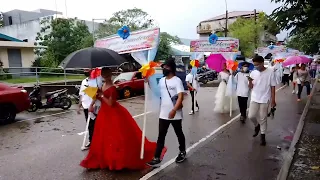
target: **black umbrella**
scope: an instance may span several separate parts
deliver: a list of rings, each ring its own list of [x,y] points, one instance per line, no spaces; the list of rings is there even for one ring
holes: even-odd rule
[[[91,48],[87,48],[79,50],[74,52],[69,55],[61,62],[60,67],[65,68],[92,68],[109,66],[113,67],[118,66],[128,61],[116,52],[112,50],[103,48],[95,48],[89,47]]]

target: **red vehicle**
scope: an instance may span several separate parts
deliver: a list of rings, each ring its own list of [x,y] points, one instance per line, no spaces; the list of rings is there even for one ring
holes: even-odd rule
[[[144,92],[144,80],[142,77],[142,76],[141,72],[124,72],[117,76],[113,81],[121,98],[128,98],[133,96],[134,95],[139,94],[143,94]]]
[[[0,83],[0,124],[9,123],[14,121],[17,113],[19,113],[26,110],[30,107],[30,103],[29,96],[26,90],[22,87],[9,86],[3,83]]]

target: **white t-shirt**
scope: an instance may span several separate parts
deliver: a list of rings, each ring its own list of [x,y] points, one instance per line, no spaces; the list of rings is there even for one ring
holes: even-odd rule
[[[284,67],[283,74],[288,74],[289,75],[290,74],[290,70],[289,67]]]
[[[235,78],[237,82],[237,87],[236,92],[237,96],[246,97],[250,96],[249,95],[248,79],[247,76],[249,76],[249,73],[238,72],[235,77]]]
[[[88,83],[89,79],[87,78],[85,78],[82,82],[80,88],[79,94],[81,97],[82,106],[84,109],[88,109],[90,106],[92,102],[92,98],[85,94],[84,90],[89,86]]]
[[[199,86],[197,79],[197,75],[194,75],[190,73],[186,76],[186,82],[190,82],[188,83],[192,84],[192,87],[197,90],[198,90]]]
[[[276,80],[275,73],[272,68],[268,68],[261,72],[257,70],[255,70],[250,73],[250,76],[253,80],[253,87],[251,93],[251,101],[258,103],[267,103],[270,101],[271,97],[271,86],[276,86]]]
[[[176,114],[174,118],[173,119],[169,119],[169,114],[174,107],[173,103],[170,97],[171,94],[171,97],[175,96],[175,95],[180,93],[184,93],[184,89],[182,81],[177,77],[175,76],[170,79],[165,79],[165,77],[161,78],[159,82],[159,85],[161,97],[160,113],[159,117],[160,119],[171,120],[180,120],[183,118],[182,109],[176,111]],[[166,85],[167,83],[168,90],[167,91]],[[169,96],[168,91],[169,89],[170,94]],[[166,84],[165,83],[166,80]]]

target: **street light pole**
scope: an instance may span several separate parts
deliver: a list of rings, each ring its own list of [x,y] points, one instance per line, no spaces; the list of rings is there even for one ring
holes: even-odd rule
[[[94,19],[93,17],[92,22],[92,35],[93,41],[93,45],[94,47],[95,37],[95,26],[94,22],[97,20],[102,20],[106,21],[106,19]]]
[[[228,11],[227,0],[225,0],[226,13],[226,17],[224,18],[226,18],[225,23],[225,37],[229,36],[228,35]]]

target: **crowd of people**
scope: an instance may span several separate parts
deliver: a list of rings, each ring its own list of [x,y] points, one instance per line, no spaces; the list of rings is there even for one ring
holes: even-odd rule
[[[89,131],[89,142],[86,146],[89,152],[85,159],[80,163],[81,166],[88,169],[106,168],[111,170],[134,169],[134,170],[147,168],[148,166],[155,167],[159,166],[166,152],[165,141],[168,129],[172,125],[178,140],[179,146],[179,150],[176,160],[177,164],[183,162],[186,158],[186,142],[182,126],[183,118],[183,102],[185,90],[181,79],[175,76],[176,68],[175,60],[171,58],[165,61],[162,67],[164,77],[160,79],[158,86],[161,94],[159,116],[159,129],[157,142],[151,142],[146,137],[144,148],[144,158],[140,160],[140,153],[142,132],[136,122],[128,111],[116,101],[117,95],[117,91],[111,80],[111,74],[112,70],[108,68],[102,68],[101,77],[97,85],[99,88],[95,101],[83,92],[88,85],[90,71],[85,72],[87,78],[82,81],[80,93],[81,101],[79,105],[79,113],[83,110],[86,120],[90,120],[88,131]],[[308,96],[310,95],[311,83],[311,78],[314,78],[319,70],[319,63],[312,67],[311,65],[309,71],[304,64],[281,68],[273,62],[269,68],[264,66],[265,59],[258,55],[253,58],[252,63],[242,61],[239,72],[233,72],[228,70],[225,63],[223,69],[218,76],[220,83],[215,96],[215,105],[213,111],[217,113],[224,113],[232,111],[239,108],[241,113],[240,120],[244,124],[248,118],[254,126],[253,138],[260,134],[262,147],[266,145],[267,120],[269,108],[275,108],[276,104],[275,86],[281,83],[290,86],[289,80],[292,80],[293,93],[297,93],[298,102],[300,101],[303,88],[306,87]],[[187,84],[191,98],[191,109],[189,114],[192,115],[199,111],[201,103],[197,99],[200,88],[196,73],[192,73],[192,67],[189,65],[189,72],[185,80]],[[235,83],[235,93],[227,94],[230,83]],[[230,106],[230,100],[233,99],[231,108]],[[247,115],[248,103],[249,105],[249,110]],[[278,73],[280,68],[282,72]],[[254,67],[253,71],[250,67]]]

